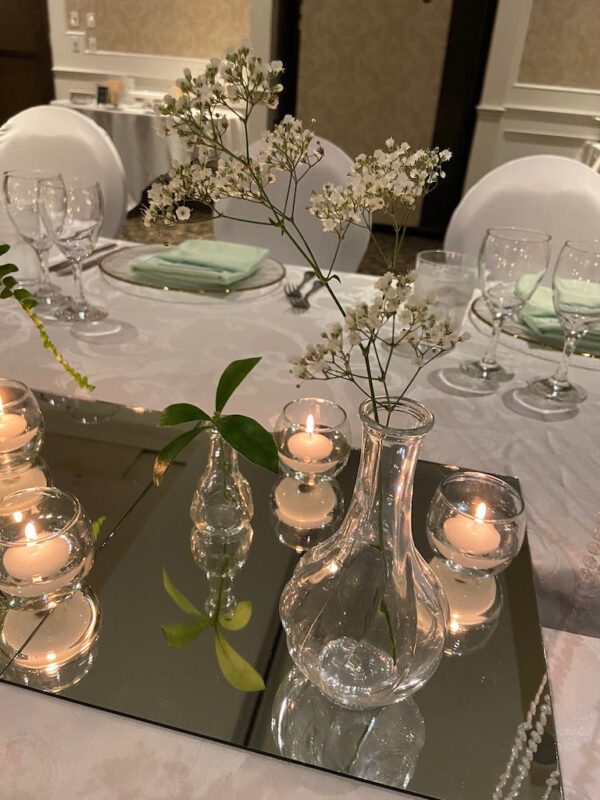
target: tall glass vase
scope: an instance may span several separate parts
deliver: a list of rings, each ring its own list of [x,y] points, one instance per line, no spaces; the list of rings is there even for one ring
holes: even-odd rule
[[[253,536],[250,523],[253,513],[253,504],[250,486],[239,469],[237,452],[215,430],[209,432],[210,442],[208,462],[195,491],[189,513],[194,524],[191,535],[191,550],[196,563],[205,571],[209,586],[209,594],[205,604],[205,610],[210,616],[216,611],[227,616],[234,611],[237,602],[233,592],[233,579],[246,560]]]
[[[347,516],[336,534],[304,555],[281,595],[280,613],[292,659],[303,674],[333,701],[351,708],[372,708],[396,703],[416,691],[433,675],[442,657],[448,608],[440,583],[414,547],[411,525],[411,509],[414,472],[421,441],[434,424],[432,413],[415,401],[391,398],[392,412],[378,406],[376,420],[371,399],[361,404],[360,415],[363,428],[363,448],[355,492]]]

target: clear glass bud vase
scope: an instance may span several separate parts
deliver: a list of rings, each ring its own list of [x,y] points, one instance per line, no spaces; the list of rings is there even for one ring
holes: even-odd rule
[[[210,616],[217,608],[222,615],[232,613],[237,602],[233,592],[233,578],[245,562],[253,535],[250,523],[253,513],[253,504],[250,486],[239,470],[237,452],[215,431],[210,431],[210,446],[207,466],[199,481],[192,500],[190,515],[194,525],[191,535],[191,550],[196,563],[205,571],[209,585],[209,595],[204,607]]]
[[[281,596],[280,613],[292,659],[303,674],[334,702],[355,709],[374,708],[397,702],[415,692],[433,675],[442,656],[448,607],[441,585],[415,548],[412,537],[411,509],[414,472],[421,441],[434,424],[433,415],[416,401],[391,398],[392,412],[378,406],[376,420],[371,399],[359,407],[363,431],[363,450],[354,496],[344,522],[334,536],[303,555]]]

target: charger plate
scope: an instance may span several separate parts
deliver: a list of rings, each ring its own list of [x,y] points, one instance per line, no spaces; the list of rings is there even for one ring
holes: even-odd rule
[[[502,333],[512,337],[532,343],[539,347],[560,352],[563,347],[551,344],[540,338],[517,317],[510,316],[504,321],[502,329]],[[481,296],[475,299],[471,306],[471,310],[476,317],[491,328],[493,320],[491,312],[483,297]],[[585,350],[578,347],[575,354],[585,357],[594,358],[600,358],[600,355]]]
[[[124,248],[108,254],[99,259],[99,267],[108,281],[127,285],[129,291],[144,297],[151,297],[174,302],[188,302],[204,298],[213,299],[258,292],[262,294],[277,286],[282,280],[286,273],[285,267],[277,260],[267,257],[253,274],[227,287],[211,290],[191,287],[185,288],[170,283],[162,277],[154,279],[147,274],[141,274],[133,271],[133,265],[139,260],[149,256],[164,253],[166,246],[159,244],[151,244]]]
[[[348,777],[348,795],[363,797],[358,780],[435,800],[490,800],[510,761],[513,744],[546,670],[527,540],[498,582],[502,600],[495,625],[480,632],[459,655],[446,655],[431,680],[408,701],[367,713],[338,709],[309,687],[292,668],[278,614],[278,599],[298,560],[298,555],[279,541],[271,500],[278,478],[244,461],[242,467],[254,495],[253,539],[246,563],[235,577],[234,592],[238,600],[252,600],[253,615],[244,630],[224,632],[231,645],[262,674],[266,687],[263,692],[245,693],[232,688],[218,668],[211,629],[180,650],[167,646],[160,625],[188,621],[163,590],[162,571],[201,610],[207,594],[206,577],[193,561],[190,546],[190,501],[207,456],[207,437],[200,437],[176,459],[159,488],[151,487],[152,463],[157,452],[174,433],[157,427],[159,414],[101,402],[39,395],[47,429],[42,454],[54,484],[77,495],[91,518],[107,517],[96,542],[96,559],[87,580],[98,599],[102,622],[97,642],[81,664],[71,664],[64,674],[53,669],[46,680],[20,667],[18,656],[0,663],[1,680],[57,696],[55,703],[68,700]],[[416,470],[413,504],[413,530],[416,547],[428,561],[431,557],[425,529],[428,506],[441,479],[457,468],[420,460]],[[557,762],[551,713],[545,733],[523,778],[518,800],[542,800]],[[347,504],[353,493],[359,454],[355,450],[338,483]],[[12,644],[24,651],[49,646],[46,616],[26,642]],[[35,721],[38,730],[52,730],[51,718]],[[52,702],[41,707],[51,716]]]

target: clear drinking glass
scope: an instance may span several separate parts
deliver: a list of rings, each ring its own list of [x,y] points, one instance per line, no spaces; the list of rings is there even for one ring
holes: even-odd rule
[[[514,228],[491,228],[486,233],[479,253],[478,266],[480,286],[484,298],[493,317],[492,334],[487,350],[481,359],[461,363],[461,370],[469,378],[479,381],[500,381],[509,380],[514,376],[498,363],[496,357],[497,346],[504,321],[521,308],[530,298],[545,274],[550,256],[550,235],[539,231]]]
[[[558,404],[571,405],[581,402],[587,397],[584,389],[571,383],[568,378],[568,368],[570,360],[579,340],[592,328],[600,326],[600,241],[584,242],[566,241],[555,264],[553,276],[553,301],[556,314],[564,332],[564,345],[561,360],[552,376],[534,381],[519,393],[519,399],[529,405],[550,410]]]
[[[53,186],[57,195],[64,191],[64,184],[61,175],[39,171],[25,172],[9,171],[4,173],[3,182],[3,191],[8,214],[19,234],[35,251],[39,260],[40,274],[40,283],[34,295],[39,304],[38,311],[40,315],[53,317],[56,311],[64,306],[68,300],[58,287],[49,280],[48,255],[52,245],[52,240],[41,218],[40,209],[40,185],[42,181],[49,186]]]
[[[449,317],[456,328],[460,326],[476,285],[476,259],[472,256],[456,252],[443,250],[430,250],[417,253],[414,288],[414,292],[417,297],[431,300],[436,311]]]
[[[72,261],[76,292],[76,296],[59,309],[55,316],[62,321],[75,321],[94,322],[106,318],[107,310],[92,305],[86,298],[81,277],[81,262],[94,251],[104,216],[102,192],[98,184],[88,185],[75,180],[67,182],[62,189],[52,181],[41,181],[40,186],[40,196],[41,216],[51,238],[67,258]]]

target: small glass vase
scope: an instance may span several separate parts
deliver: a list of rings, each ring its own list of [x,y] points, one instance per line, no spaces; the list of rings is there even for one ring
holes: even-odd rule
[[[211,430],[208,462],[195,491],[189,513],[194,524],[191,535],[191,550],[195,561],[206,574],[209,585],[209,594],[205,604],[205,611],[211,616],[218,608],[219,613],[227,615],[233,612],[237,602],[233,592],[233,579],[246,560],[253,536],[250,522],[254,512],[252,496],[250,486],[239,469],[237,452],[224,440],[216,430]]]
[[[353,709],[373,708],[397,702],[417,691],[435,672],[443,653],[448,606],[440,583],[413,545],[411,522],[412,489],[417,456],[422,439],[435,423],[432,414],[420,404],[407,399],[391,399],[391,414],[379,405],[387,401],[379,398],[376,420],[372,400],[365,401],[359,410],[363,429],[363,451],[353,499],[341,528],[331,538],[304,554],[281,596],[280,613],[292,659],[303,674],[333,701]]]

